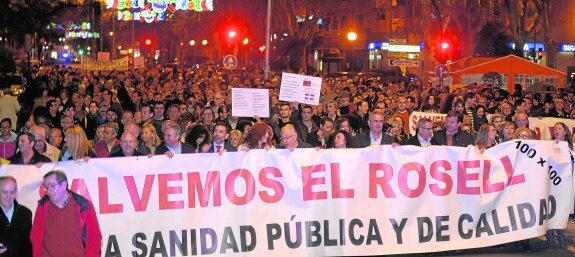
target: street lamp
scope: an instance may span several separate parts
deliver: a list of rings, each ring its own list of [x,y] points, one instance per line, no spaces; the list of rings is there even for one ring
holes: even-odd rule
[[[357,38],[357,34],[354,32],[349,32],[347,35],[347,39],[350,41],[355,41]]]
[[[194,41],[196,40],[190,40],[189,42],[190,46],[194,46],[196,42]]]

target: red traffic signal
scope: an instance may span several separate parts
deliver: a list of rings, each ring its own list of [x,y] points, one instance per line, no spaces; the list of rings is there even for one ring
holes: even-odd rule
[[[235,38],[237,34],[238,33],[234,30],[230,30],[228,33],[228,37],[231,39]]]
[[[444,41],[441,43],[441,48],[442,50],[446,50],[449,49],[450,45],[448,42]]]
[[[152,42],[151,39],[146,39],[145,42],[146,45],[149,46],[150,46]]]

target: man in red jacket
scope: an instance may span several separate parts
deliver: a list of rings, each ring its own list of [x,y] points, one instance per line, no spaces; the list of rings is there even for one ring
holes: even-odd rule
[[[65,173],[61,171],[55,170],[47,173],[44,177],[43,185],[46,195],[39,201],[35,214],[30,237],[33,245],[33,256],[36,257],[75,257],[80,256],[93,257],[100,256],[100,250],[102,243],[102,236],[94,207],[92,203],[83,197],[75,193],[68,190],[68,182]]]

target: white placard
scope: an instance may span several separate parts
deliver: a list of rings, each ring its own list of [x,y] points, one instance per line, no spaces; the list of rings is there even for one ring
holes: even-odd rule
[[[270,117],[269,112],[269,90],[267,89],[236,88],[232,88],[232,115],[240,117],[251,117],[258,116],[263,118]]]
[[[97,61],[110,61],[110,53],[108,52],[98,52]]]
[[[134,68],[137,69],[146,67],[144,65],[144,57],[140,56],[138,57],[134,57]]]
[[[296,74],[287,73],[283,73],[280,87],[280,91],[279,100],[283,101],[305,103],[303,104],[319,105],[322,80],[322,78],[318,77],[308,76]]]

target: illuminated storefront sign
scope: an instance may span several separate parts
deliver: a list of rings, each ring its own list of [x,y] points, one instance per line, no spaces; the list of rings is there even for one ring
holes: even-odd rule
[[[563,52],[575,52],[575,44],[560,44],[560,50],[558,51]]]
[[[415,53],[420,52],[420,46],[418,45],[389,45],[389,52],[410,52]]]
[[[137,20],[137,21],[150,23],[153,22],[164,21],[177,11],[195,11],[199,12],[208,11],[213,11],[213,0],[106,0],[106,9],[115,9],[118,11],[117,16],[118,20],[125,21]]]
[[[388,50],[389,48],[389,43],[387,42],[372,42],[368,44],[368,49],[371,50],[381,49],[382,50]]]
[[[530,51],[530,49],[535,49],[535,51],[538,51],[540,47],[544,52],[544,50],[545,48],[543,43],[538,43],[540,42],[534,43],[532,42],[528,42],[524,44],[523,51],[526,52]],[[513,49],[515,48],[515,43],[509,43],[508,46]]]
[[[48,29],[53,30],[60,30],[65,31],[65,37],[68,39],[74,39],[78,38],[82,39],[91,38],[100,38],[100,33],[98,32],[92,31],[91,23],[87,22],[81,22],[79,23],[73,23],[65,24],[51,23],[48,25]]]

